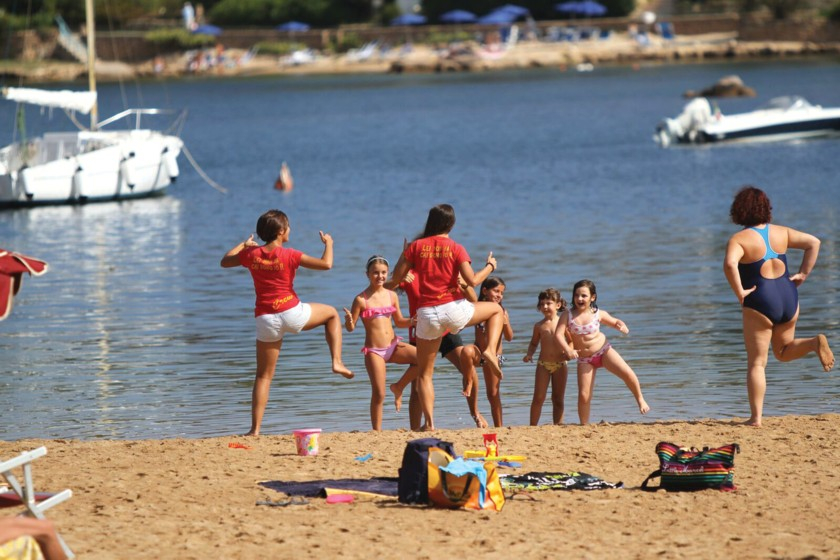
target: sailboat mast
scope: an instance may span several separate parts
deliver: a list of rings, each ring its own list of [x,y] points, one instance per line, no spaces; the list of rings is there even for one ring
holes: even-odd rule
[[[85,0],[88,64],[89,90],[95,93],[96,89],[95,61],[96,57],[95,50],[95,36],[94,13],[93,0]],[[91,120],[91,130],[96,130],[98,123],[98,102],[95,102],[90,112]]]

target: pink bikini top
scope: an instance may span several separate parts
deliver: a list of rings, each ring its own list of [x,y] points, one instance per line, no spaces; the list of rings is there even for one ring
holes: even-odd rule
[[[366,306],[368,299],[363,291],[361,295],[362,295],[365,301],[366,307],[361,313],[360,316],[364,319],[382,317],[389,318],[397,311],[395,305],[371,308]]]
[[[574,321],[570,312],[568,316],[568,328],[573,335],[588,335],[600,332],[600,322],[599,311],[596,311],[593,320],[585,325],[580,325]]]

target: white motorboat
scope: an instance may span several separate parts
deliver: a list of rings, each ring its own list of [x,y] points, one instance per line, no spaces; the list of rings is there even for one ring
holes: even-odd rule
[[[840,135],[840,108],[826,108],[811,104],[799,95],[773,98],[765,105],[751,112],[728,115],[722,114],[717,107],[713,108],[708,99],[702,97],[694,99],[687,104],[681,114],[672,119],[666,119],[657,125],[655,139],[663,148],[673,144],[696,144],[737,141],[772,141]]]
[[[147,197],[161,194],[179,175],[178,158],[184,142],[178,137],[187,113],[156,109],[129,109],[102,121],[98,120],[95,73],[95,63],[92,0],[86,0],[87,14],[89,91],[78,92],[41,90],[26,88],[5,88],[2,95],[12,101],[62,109],[82,130],[75,132],[54,132],[35,138],[24,138],[0,150],[0,209],[55,204],[73,204]],[[154,115],[167,115],[171,122],[166,132],[143,127],[143,118],[150,119]],[[75,118],[76,111],[91,115],[90,129],[84,129]],[[121,123],[125,128],[110,130]]]

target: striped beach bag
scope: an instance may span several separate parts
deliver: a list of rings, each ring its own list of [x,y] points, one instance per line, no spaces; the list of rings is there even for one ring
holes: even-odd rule
[[[656,453],[660,462],[660,468],[649,475],[642,484],[641,489],[651,491],[662,489],[673,491],[690,491],[711,488],[726,491],[736,490],[733,480],[734,474],[734,457],[740,450],[739,444],[735,443],[712,449],[706,447],[701,451],[695,448],[687,449],[668,442],[660,442],[656,447]],[[649,488],[648,484],[652,479],[660,477],[660,486]]]

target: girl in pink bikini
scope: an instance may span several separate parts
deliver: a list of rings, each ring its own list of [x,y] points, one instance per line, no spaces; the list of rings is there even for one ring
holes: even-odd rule
[[[376,255],[367,260],[366,271],[370,285],[354,299],[351,309],[344,308],[346,329],[350,332],[354,330],[360,316],[366,331],[365,345],[362,349],[372,389],[370,407],[370,412],[372,428],[377,431],[381,430],[386,380],[386,363],[409,364],[408,368],[398,382],[391,385],[390,389],[394,395],[396,411],[400,411],[402,394],[405,389],[418,375],[416,347],[402,342],[402,338],[395,335],[393,325],[403,329],[411,326],[411,320],[402,316],[397,295],[394,291],[386,289],[384,285],[388,279],[389,263],[384,257]]]
[[[581,425],[589,423],[592,396],[597,368],[602,366],[625,382],[637,401],[641,414],[646,414],[650,408],[643,397],[639,381],[633,370],[610,344],[600,329],[602,323],[617,329],[624,334],[628,334],[629,330],[625,323],[596,307],[597,293],[594,283],[589,280],[581,280],[574,285],[571,309],[565,310],[560,317],[555,332],[555,339],[569,358],[577,360],[578,390],[578,408]],[[569,345],[566,339],[567,331],[571,336],[573,346]]]

